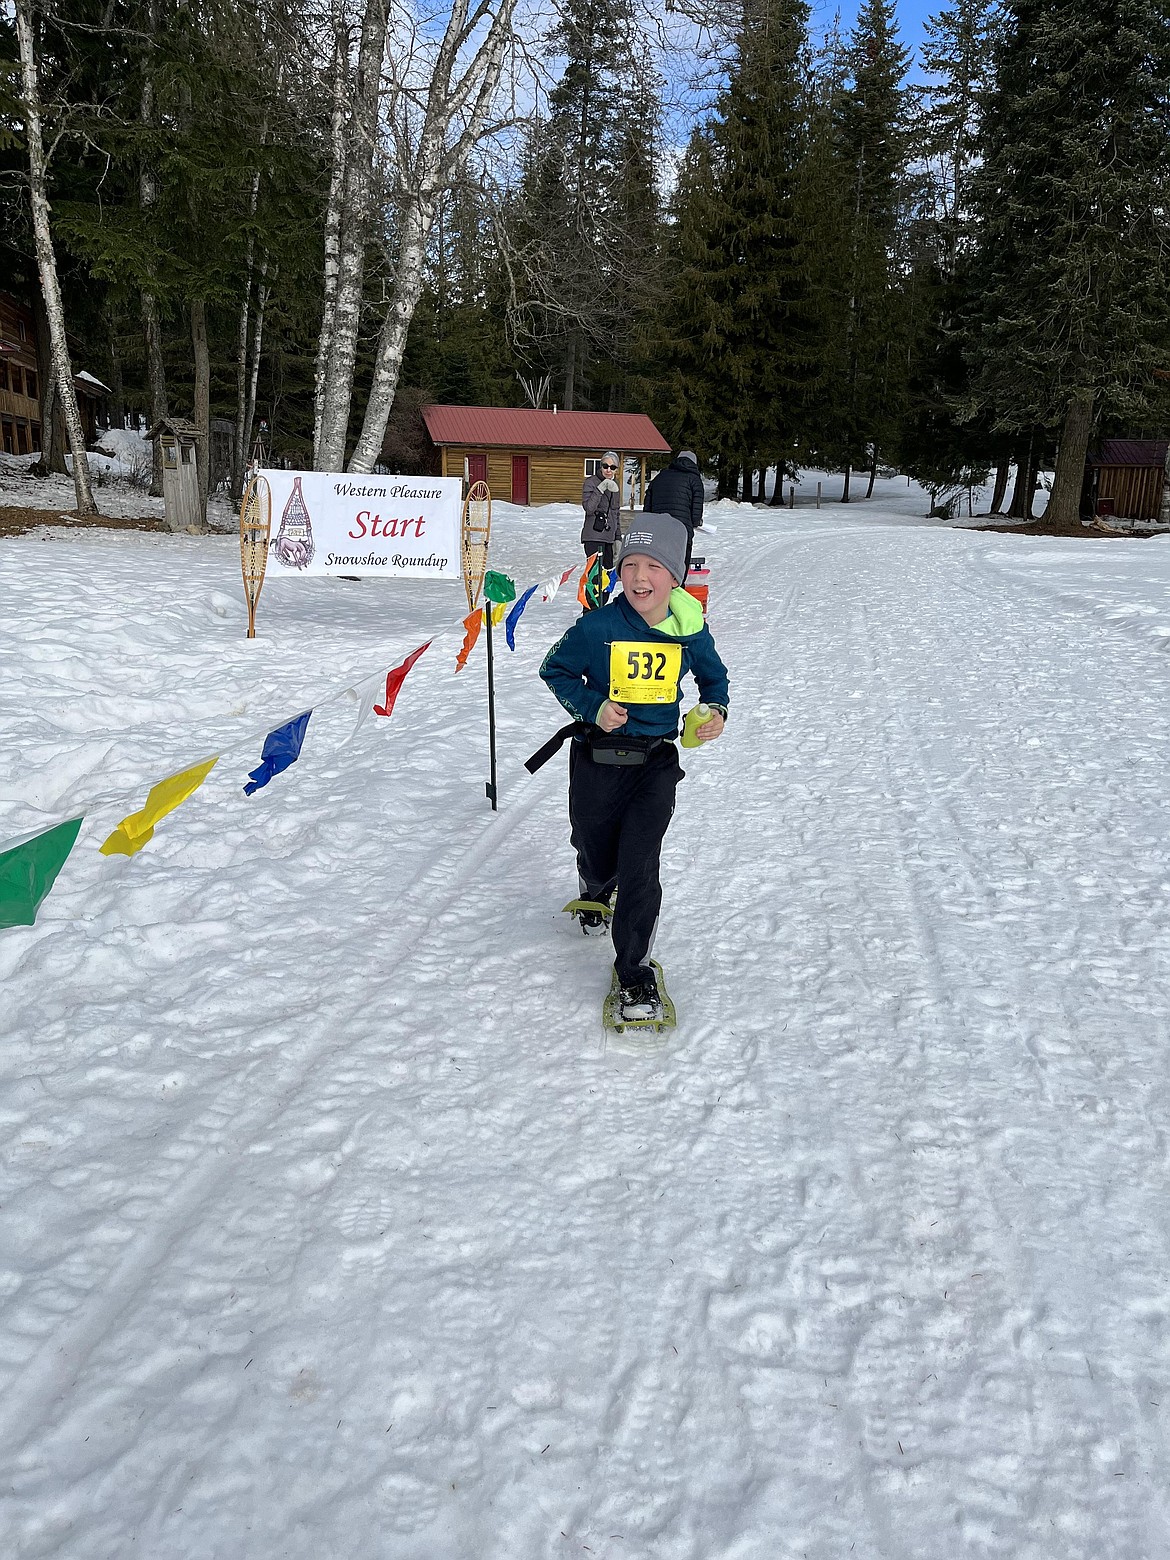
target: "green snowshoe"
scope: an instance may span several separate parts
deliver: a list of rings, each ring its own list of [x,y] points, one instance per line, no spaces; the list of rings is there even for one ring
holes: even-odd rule
[[[615,970],[612,977],[611,989],[604,1002],[603,1009],[603,1027],[608,1033],[623,1034],[626,1030],[660,1032],[676,1028],[677,1018],[675,1007],[666,988],[662,968],[655,960],[650,962],[656,978],[661,1006],[661,1014],[657,1016],[637,1017],[624,1017],[622,1009],[622,990]]]
[[[577,920],[585,936],[604,936],[608,931],[612,916],[612,906],[603,903],[576,898],[564,907],[564,912],[573,915]]]

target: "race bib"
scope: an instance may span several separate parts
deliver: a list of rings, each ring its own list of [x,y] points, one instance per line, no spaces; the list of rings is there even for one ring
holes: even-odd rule
[[[671,704],[677,700],[681,666],[682,648],[680,643],[653,645],[642,642],[617,642],[611,644],[609,698],[620,705],[641,704]]]

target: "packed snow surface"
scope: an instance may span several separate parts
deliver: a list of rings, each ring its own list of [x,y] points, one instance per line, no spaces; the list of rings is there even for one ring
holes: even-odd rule
[[[523,618],[514,656],[497,640],[501,812],[487,810],[483,646],[457,678],[450,631],[411,672],[391,721],[355,722],[351,699],[317,709],[300,763],[248,800],[240,788],[270,726],[394,663],[467,610],[456,584],[269,579],[249,644],[233,540],[115,533],[28,535],[2,545],[0,839],[87,810],[81,837],[35,927],[0,932],[0,1366],[0,1553],[10,1557],[321,1560],[534,1560],[587,1553],[616,1560],[954,1560],[1155,1560],[1170,1553],[1170,1074],[1169,543],[1029,539],[921,523],[922,494],[884,483],[868,505],[713,510],[711,623],[733,679],[726,737],[691,755],[664,855],[665,905],[658,947],[681,1018],[664,1045],[601,1045],[608,951],[558,912],[576,890],[566,828],[564,755],[530,780],[519,764],[564,718],[535,675],[543,651],[576,614],[571,589]],[[528,584],[578,557],[579,511],[498,509],[492,564]],[[95,847],[155,781],[216,751],[221,763],[138,856],[103,858]]]

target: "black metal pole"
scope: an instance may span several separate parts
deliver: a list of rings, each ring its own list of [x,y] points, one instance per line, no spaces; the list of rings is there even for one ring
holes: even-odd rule
[[[498,810],[497,805],[496,723],[495,718],[493,632],[492,619],[493,603],[487,601],[484,606],[486,637],[487,682],[488,698],[490,777],[485,788],[493,811]]]

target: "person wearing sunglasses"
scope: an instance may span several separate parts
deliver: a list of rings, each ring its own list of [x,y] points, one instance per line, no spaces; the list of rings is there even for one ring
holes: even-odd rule
[[[597,472],[586,477],[583,486],[584,521],[581,539],[587,558],[598,560],[604,569],[613,572],[614,548],[621,536],[620,523],[621,489],[618,481],[619,459],[615,451],[607,451],[600,458]],[[585,594],[585,610],[591,610],[600,603],[600,569],[589,572],[591,581],[595,572],[598,577],[593,588],[587,587]]]

